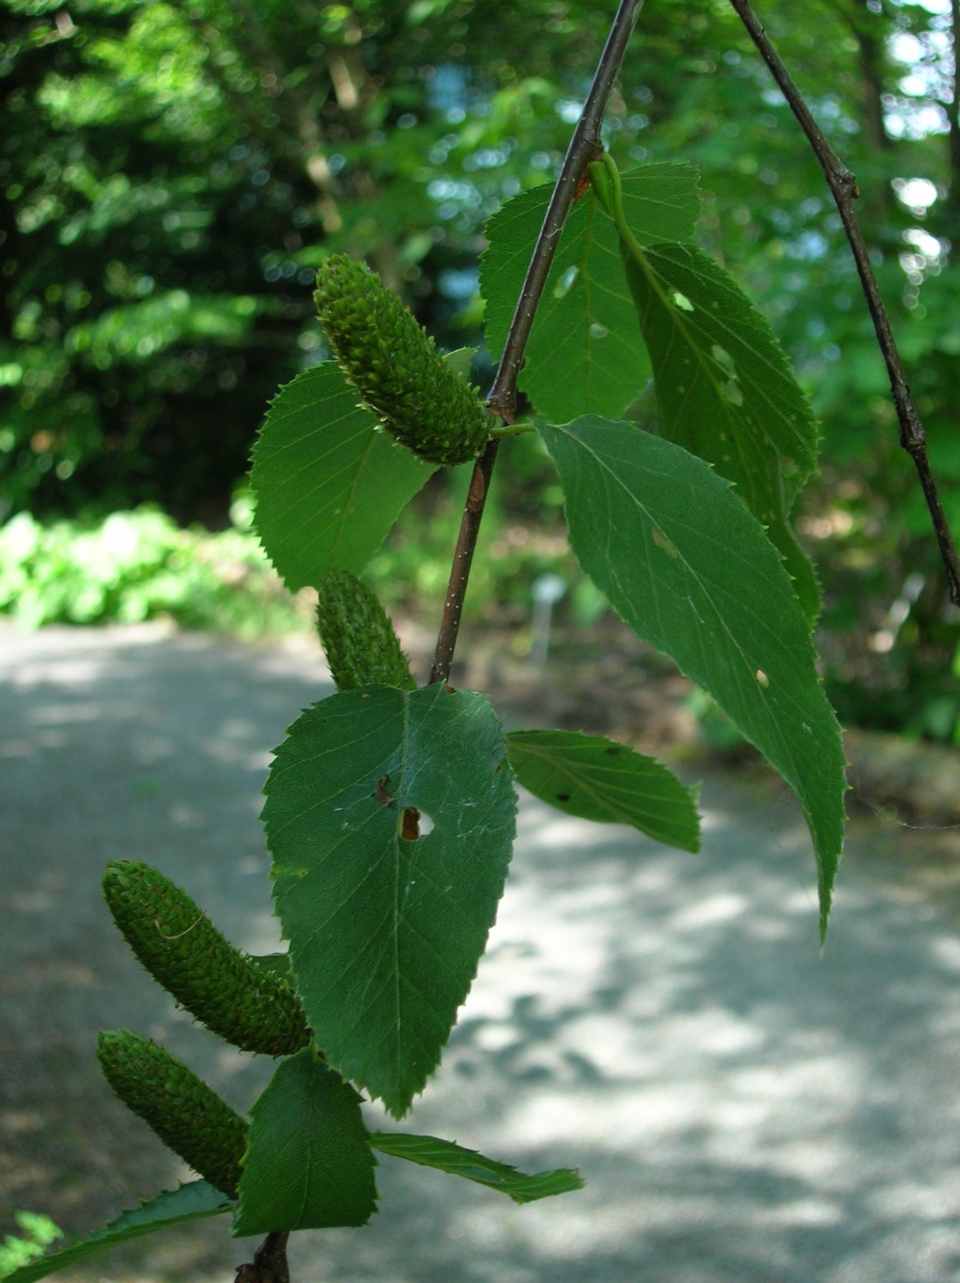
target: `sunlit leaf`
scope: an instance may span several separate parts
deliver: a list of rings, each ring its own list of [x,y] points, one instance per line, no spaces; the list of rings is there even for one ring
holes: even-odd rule
[[[505,1193],[517,1203],[525,1203],[583,1188],[585,1183],[576,1171],[569,1169],[556,1169],[528,1175],[509,1165],[489,1159],[479,1153],[435,1137],[400,1133],[375,1132],[370,1135],[370,1145],[379,1151],[423,1165],[433,1167]]]
[[[639,335],[634,304],[625,281],[616,228],[590,190],[578,200],[565,224],[529,340],[519,386],[530,395],[538,412],[558,423],[588,412],[619,415],[650,378],[650,364]],[[485,316],[487,342],[494,357],[500,356],[549,199],[550,187],[539,187],[513,198],[487,223],[486,234],[490,243],[481,260],[481,290],[487,302]],[[644,244],[691,239],[700,210],[696,170],[689,165],[665,163],[644,166],[623,175],[624,202],[636,234]]]
[[[684,787],[673,773],[653,759],[604,737],[559,730],[512,731],[507,738],[509,757],[520,784],[538,797],[566,813],[591,820],[629,824],[661,842],[692,851],[699,850],[699,819],[696,808],[696,790]]]
[[[292,592],[306,585],[317,586],[332,567],[359,574],[379,547],[401,511],[435,470],[378,428],[374,414],[358,405],[358,393],[347,384],[335,362],[324,362],[300,375],[273,400],[255,447],[251,480],[257,495],[256,526],[268,555]]]
[[[655,379],[660,434],[713,464],[719,473],[735,483],[738,493],[780,551],[811,626],[819,613],[821,596],[813,568],[788,522],[789,509],[800,487],[816,469],[818,436],[813,414],[766,319],[756,310],[731,276],[703,251],[690,245],[661,245],[623,253],[627,279],[634,296]]]

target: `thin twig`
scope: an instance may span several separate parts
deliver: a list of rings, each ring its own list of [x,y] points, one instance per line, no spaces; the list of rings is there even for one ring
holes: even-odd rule
[[[563,227],[588,162],[602,154],[603,149],[599,137],[600,126],[643,0],[621,0],[590,88],[584,108],[569,145],[527,272],[488,402],[488,409],[511,425],[515,416],[516,384],[533,321]],[[453,560],[435,654],[431,682],[445,682],[449,678],[474,551],[500,440],[493,438],[475,464]]]
[[[900,443],[913,459],[926,500],[947,577],[950,600],[960,607],[960,560],[946,520],[926,452],[926,435],[913,400],[870,260],[868,250],[854,212],[854,201],[860,194],[855,177],[833,151],[747,0],[730,0],[791,108],[818,159],[839,211],[857,268],[880,348],[885,360],[900,428]]]

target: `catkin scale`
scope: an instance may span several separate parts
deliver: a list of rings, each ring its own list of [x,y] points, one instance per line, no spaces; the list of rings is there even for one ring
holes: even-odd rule
[[[260,970],[256,963],[231,946],[191,898],[156,869],[135,861],[110,861],[103,880],[104,896],[116,923],[139,961],[175,999],[213,1032],[243,1050],[276,1056],[292,1054],[308,1045],[310,1036],[302,1008],[293,990]]]
[[[335,570],[329,572],[320,585],[317,609],[317,624],[332,676],[339,691],[374,683],[381,683],[402,689],[414,689],[416,684],[391,622],[375,594],[349,571]]]
[[[183,1063],[151,1040],[123,1031],[102,1031],[98,1036],[97,1056],[109,1085],[127,1107],[149,1125],[163,1142],[213,1185],[232,1198],[236,1198],[247,1134],[247,1123]]]
[[[318,271],[315,298],[321,322],[343,372],[357,388],[367,405],[398,440],[424,459],[447,467],[477,457],[489,435],[490,421],[476,393],[438,356],[433,342],[406,307],[366,265],[340,253],[326,258]]]

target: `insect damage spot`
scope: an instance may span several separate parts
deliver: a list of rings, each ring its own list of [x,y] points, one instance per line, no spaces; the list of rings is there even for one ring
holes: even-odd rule
[[[673,301],[676,306],[685,311],[691,312],[694,310],[694,306],[686,296],[679,291],[674,290],[672,295]]]
[[[727,381],[720,389],[721,395],[731,404],[738,407],[743,405],[743,396],[738,383],[738,377],[734,361],[728,352],[718,344],[714,344],[711,350],[714,358],[727,377]]]
[[[722,366],[729,377],[736,377],[736,370],[735,365],[731,356],[723,347],[718,344],[713,344],[711,350],[712,355],[717,362]]]
[[[432,817],[415,806],[409,806],[403,809],[401,820],[401,838],[406,841],[414,841],[429,834],[435,827]]]
[[[381,806],[388,806],[392,804],[394,800],[393,796],[388,792],[386,787],[389,782],[389,774],[384,774],[378,781],[375,793],[377,803]]]
[[[666,552],[672,557],[677,558],[679,554],[677,549],[665,534],[656,526],[651,526],[651,533],[654,543]]]
[[[574,265],[567,268],[560,277],[553,291],[553,297],[559,300],[566,296],[573,285],[579,272],[578,266]]]
[[[590,325],[589,330],[590,334],[595,338],[602,338],[607,336],[609,332],[605,326],[598,322],[594,322]]]
[[[572,795],[569,793],[559,793],[556,795],[558,801],[563,802],[569,802]]]
[[[738,407],[743,405],[743,398],[742,393],[735,379],[731,378],[726,384],[721,387],[721,394],[728,403]]]
[[[757,682],[764,688],[769,688],[770,684],[768,676],[762,669],[758,669],[755,674]]]

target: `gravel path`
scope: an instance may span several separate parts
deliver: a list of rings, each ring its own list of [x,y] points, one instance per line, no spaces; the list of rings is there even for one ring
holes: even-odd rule
[[[818,959],[812,865],[806,833],[792,805],[719,775],[705,781],[706,847],[699,857],[664,850],[628,831],[569,820],[528,799],[523,805],[514,868],[489,952],[437,1077],[409,1123],[530,1168],[577,1164],[589,1182],[584,1192],[522,1208],[471,1184],[384,1158],[378,1175],[383,1209],[368,1230],[301,1234],[292,1252],[295,1283],[751,1283],[922,1283],[960,1278],[960,935],[947,916],[898,884],[857,844],[844,866],[828,950]],[[46,1211],[69,1231],[80,1233],[186,1173],[107,1093],[92,1055],[97,1028],[126,1026],[164,1041],[242,1109],[269,1077],[270,1063],[231,1051],[191,1023],[133,962],[100,901],[97,882],[108,857],[151,860],[190,890],[237,945],[259,952],[277,947],[258,812],[269,752],[298,710],[330,690],[317,652],[250,648],[145,628],[0,633],[0,1230],[11,1228],[14,1208]],[[229,1239],[225,1221],[212,1221],[134,1244],[62,1278],[226,1282],[249,1249]]]

